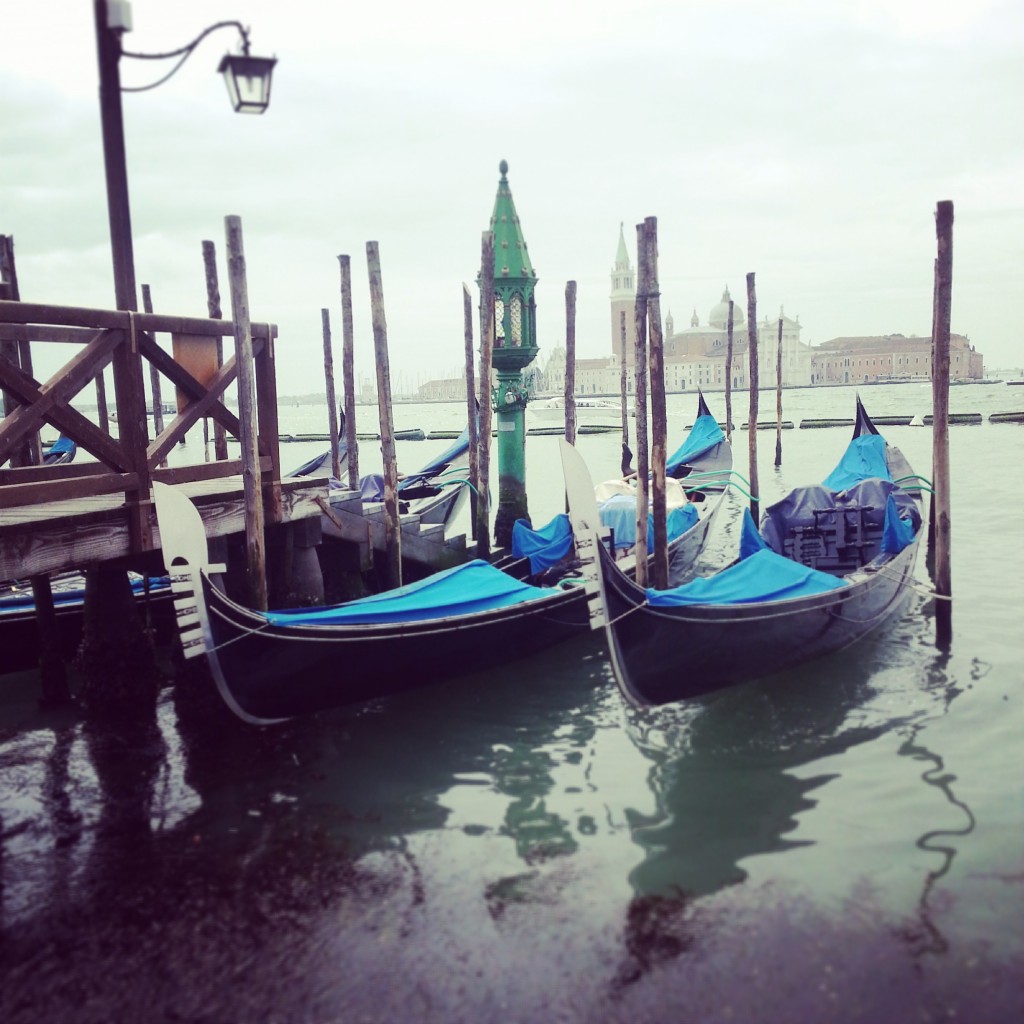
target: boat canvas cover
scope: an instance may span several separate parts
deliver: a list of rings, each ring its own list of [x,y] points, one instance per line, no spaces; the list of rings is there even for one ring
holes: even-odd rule
[[[897,554],[912,542],[917,532],[912,516],[901,517],[894,496],[891,492],[887,498],[881,546],[881,555],[888,556]]]
[[[679,587],[663,591],[648,589],[646,593],[648,605],[655,607],[744,604],[783,600],[820,594],[847,586],[845,581],[825,573],[799,564],[768,549],[763,549],[732,565],[711,577],[695,579]]]
[[[557,515],[545,525],[535,530],[526,519],[519,519],[513,524],[512,543],[512,555],[518,558],[526,557],[530,560],[531,573],[536,574],[557,565],[572,550],[573,544],[572,526],[568,516],[564,513]]]
[[[465,615],[517,604],[552,595],[552,588],[535,587],[515,579],[482,560],[478,559],[393,590],[332,607],[282,610],[264,613],[268,623],[277,626],[312,626],[415,622]]]
[[[768,548],[768,544],[759,532],[748,507],[745,507],[742,518],[739,548],[739,558],[744,559],[760,551]]]
[[[636,545],[636,499],[634,495],[616,495],[599,504],[600,522],[613,531],[615,548],[619,550],[630,548]],[[669,542],[675,540],[697,523],[699,515],[695,506],[690,503],[683,506],[671,508],[667,512],[667,534]],[[653,552],[653,514],[648,515],[648,553]]]
[[[405,477],[399,482],[398,489],[399,493],[415,484],[418,484],[435,476],[447,468],[449,464],[468,450],[468,425],[455,441],[442,453],[415,473]]]
[[[885,456],[886,441],[881,434],[867,434],[855,438],[851,441],[839,463],[832,472],[823,482],[824,486],[835,491],[843,491],[868,478],[892,479]]]
[[[691,462],[707,452],[724,439],[725,435],[714,416],[706,414],[698,417],[692,427],[686,440],[666,462],[666,472],[670,474],[681,466]]]

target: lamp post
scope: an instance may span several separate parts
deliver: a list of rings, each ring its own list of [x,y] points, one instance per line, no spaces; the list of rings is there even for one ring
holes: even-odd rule
[[[191,54],[202,39],[220,27],[236,27],[240,33],[243,52],[239,55],[226,54],[217,70],[224,75],[233,108],[238,112],[263,113],[269,104],[271,78],[276,59],[250,56],[248,31],[238,21],[219,22],[207,28],[191,42],[178,50],[157,54],[130,53],[121,46],[122,35],[131,29],[130,7],[127,0],[94,0],[94,8],[99,71],[100,105],[108,211],[111,239],[116,305],[120,310],[137,310],[137,301],[121,97],[122,91],[141,91],[155,87],[170,78]],[[126,90],[121,86],[119,62],[122,56],[141,59],[181,58],[167,75],[148,86]]]

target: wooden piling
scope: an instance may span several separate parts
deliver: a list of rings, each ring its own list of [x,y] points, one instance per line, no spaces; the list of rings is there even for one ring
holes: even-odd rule
[[[158,368],[154,363],[150,362],[150,374],[151,398],[154,426],[153,431],[154,437],[158,437],[163,433],[164,425],[162,407],[160,376]],[[141,289],[144,313],[153,314],[153,308],[150,285],[142,284]],[[161,467],[167,465],[167,460],[163,459],[160,463]]]
[[[321,308],[326,398],[328,408],[332,474],[335,480],[341,481],[341,469],[340,446],[332,345],[329,309]]]
[[[13,236],[0,234],[0,282],[6,285],[6,293],[3,297],[12,301],[21,301],[15,260]],[[2,342],[2,352],[6,358],[31,378],[33,371],[30,340],[22,340],[17,342]],[[42,450],[39,432],[33,430],[26,440],[20,445],[16,454],[11,460],[11,466],[39,465],[42,461]],[[12,411],[19,403],[5,391],[3,395],[5,415]]]
[[[463,282],[463,302],[464,324],[466,391],[467,405],[467,431],[469,466],[471,537],[476,540],[477,526],[477,494],[479,483],[478,421],[474,359],[474,341],[472,299],[468,286]]]
[[[381,271],[377,241],[367,241],[366,246],[371,303],[372,326],[374,339],[379,414],[384,477],[385,537],[388,588],[396,588],[402,586],[401,545],[401,533],[398,498],[398,474],[395,448],[387,333]]]
[[[479,485],[476,540],[478,557],[489,560],[490,556],[489,469],[489,453],[492,425],[492,397],[491,393],[492,361],[495,327],[494,296],[494,232],[487,231],[482,234],[481,251],[480,301],[480,368],[478,384],[479,392],[479,448],[478,463]]]
[[[577,281],[571,280],[566,283],[565,294],[566,326],[566,352],[564,394],[564,410],[565,438],[568,443],[574,444],[576,435],[575,372],[576,357],[575,352],[575,341],[576,297]]]
[[[257,610],[267,610],[267,588],[261,470],[258,456],[254,361],[241,221],[240,217],[232,215],[225,218],[228,271],[236,357],[242,471],[245,509],[244,513],[247,556],[247,575],[252,606]]]
[[[749,386],[749,404],[748,423],[756,425],[758,421],[758,361],[755,275],[752,271],[746,275],[747,292]],[[751,497],[750,510],[755,522],[759,522],[759,489],[757,469],[757,429],[749,429],[748,435],[749,480]]]
[[[782,372],[783,352],[782,344],[783,334],[783,319],[781,314],[778,321],[778,338],[776,364],[776,430],[775,467],[780,467],[782,463]],[[751,419],[751,423],[757,422]]]
[[[339,255],[340,281],[340,293],[342,312],[343,346],[343,373],[345,434],[349,488],[354,491],[359,489],[358,443],[356,429],[356,404],[354,366],[354,339],[350,258],[348,255]]]
[[[629,436],[627,394],[628,373],[627,358],[627,336],[625,311],[620,311],[619,319],[620,335],[620,401],[621,409],[622,441],[621,472],[623,477],[629,475],[632,457],[629,447]]]
[[[725,393],[726,439],[731,445],[732,419],[732,400],[731,402],[734,327],[734,301],[730,298],[728,307],[727,326],[727,348],[725,368]]]
[[[211,319],[223,319],[221,304],[214,242],[206,240],[202,243],[208,314]],[[217,461],[228,460],[227,436],[224,426],[214,420],[214,456]],[[219,334],[216,338],[217,362],[218,368],[223,365],[223,339]],[[204,440],[209,436],[204,417]]]
[[[46,707],[70,703],[70,697],[65,666],[60,653],[59,633],[49,576],[44,573],[29,577],[35,611],[35,619],[40,648],[40,700]],[[12,301],[20,301],[20,290],[18,284],[12,236],[0,235],[0,279],[5,289],[3,297]],[[33,431],[26,443],[12,453],[11,466],[37,466],[42,464],[42,450],[38,431]],[[29,376],[33,376],[30,342],[25,341],[16,343],[3,343],[3,355]],[[17,403],[4,391],[4,414],[8,414]]]
[[[933,392],[933,465],[935,561],[936,617],[936,643],[947,648],[952,638],[951,529],[948,431],[948,404],[949,396],[953,237],[954,210],[952,201],[940,201],[936,209],[937,256],[935,263],[932,378]]]
[[[635,401],[637,446],[635,580],[640,587],[648,586],[647,538],[648,532],[648,483],[649,469],[648,446],[647,379],[648,364],[647,343],[647,293],[648,287],[645,236],[645,224],[637,224],[638,275],[634,314],[635,322]]]
[[[667,419],[664,371],[663,338],[660,311],[660,298],[657,257],[657,217],[647,217],[645,221],[649,339],[649,370],[651,401],[651,455],[653,534],[653,568],[651,584],[658,589],[666,589],[668,585],[667,517],[666,498]]]

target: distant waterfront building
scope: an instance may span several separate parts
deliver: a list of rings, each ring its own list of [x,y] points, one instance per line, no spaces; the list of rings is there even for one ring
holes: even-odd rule
[[[811,384],[869,383],[931,378],[931,337],[905,337],[902,333],[884,336],[835,338],[814,348],[811,363]],[[966,336],[950,334],[950,379],[955,380],[971,380],[984,378],[983,355],[977,352]]]
[[[466,401],[466,378],[457,377],[457,378],[431,380],[420,386],[417,393],[420,400],[425,401]]]
[[[615,261],[611,273],[611,289],[610,294],[612,353],[618,360],[622,349],[621,332],[622,314],[625,314],[626,340],[626,361],[628,365],[633,365],[636,340],[635,313],[635,277],[624,236],[624,226],[620,221],[620,236]]]

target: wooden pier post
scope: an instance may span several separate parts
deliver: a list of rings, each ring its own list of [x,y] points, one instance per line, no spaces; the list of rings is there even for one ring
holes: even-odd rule
[[[354,363],[354,337],[350,257],[346,255],[339,255],[340,281],[340,294],[342,311],[344,414],[349,488],[354,491],[359,489],[358,443],[356,429],[356,413]]]
[[[621,310],[619,316],[620,338],[620,394],[622,437],[621,473],[623,477],[629,475],[632,458],[632,454],[629,448],[629,436],[627,394],[628,384],[626,313]]]
[[[494,232],[487,231],[482,234],[481,251],[480,303],[480,368],[478,385],[479,391],[479,454],[478,458],[479,490],[477,508],[477,525],[476,536],[478,557],[490,561],[489,456],[492,427],[492,363],[495,328],[494,293]]]
[[[732,424],[732,375],[734,328],[734,301],[730,298],[728,307],[727,326],[727,348],[725,368],[725,407],[726,425],[725,429],[727,441],[731,444]]]
[[[323,307],[321,311],[322,324],[326,399],[328,408],[332,474],[334,479],[341,481],[341,466],[339,433],[332,345],[329,310]]]
[[[467,416],[467,432],[469,465],[471,537],[476,540],[477,530],[477,495],[479,484],[479,454],[478,419],[475,377],[475,363],[472,301],[468,286],[463,282],[463,298]]]
[[[397,488],[398,474],[395,449],[387,332],[378,242],[369,240],[366,245],[371,303],[371,311],[374,340],[385,497],[385,540],[389,589],[402,586],[401,545],[401,532]]]
[[[214,242],[205,239],[202,243],[208,314],[211,319],[223,319],[221,304]],[[213,425],[214,435],[214,456],[217,461],[223,461],[228,459],[227,437],[225,427],[215,420]],[[223,365],[223,339],[218,335],[216,339],[217,363],[218,368]],[[204,417],[204,440],[208,434]]]
[[[783,318],[780,314],[778,322],[778,339],[776,363],[776,430],[775,467],[780,467],[782,463],[782,372],[783,350],[782,346],[783,332]]]
[[[932,378],[933,392],[933,515],[935,543],[936,640],[940,647],[947,648],[952,638],[951,539],[948,419],[952,277],[954,208],[952,201],[939,201],[936,210],[937,257],[935,263]]]
[[[574,444],[576,436],[575,373],[576,356],[575,341],[576,301],[577,283],[573,279],[566,283],[565,294],[566,326],[566,353],[564,395],[564,409],[565,439],[570,444]]]
[[[759,489],[757,467],[757,430],[758,408],[758,363],[755,274],[751,272],[746,275],[747,291],[749,386],[748,441],[749,475],[751,494],[750,510],[755,523],[759,523]]]
[[[150,373],[151,397],[154,425],[154,437],[158,437],[162,434],[164,427],[161,392],[160,375],[157,366],[150,362]],[[143,308],[147,314],[153,314],[153,307],[149,283],[141,285]],[[166,458],[160,461],[160,466],[167,466]]]
[[[634,314],[635,320],[635,401],[637,446],[635,579],[639,586],[646,587],[648,583],[647,539],[648,533],[648,480],[649,474],[647,390],[648,355],[647,350],[647,293],[649,284],[646,274],[647,267],[645,237],[645,225],[641,223],[637,228],[638,275]]]
[[[247,556],[247,575],[252,607],[258,610],[267,610],[267,590],[262,482],[258,451],[254,361],[241,221],[240,217],[231,215],[225,218],[229,281],[236,357],[242,470],[245,510],[245,529]]]
[[[660,298],[657,257],[657,217],[648,217],[645,221],[649,338],[649,368],[651,399],[651,446],[653,541],[653,570],[651,582],[656,589],[666,589],[668,585],[667,516],[666,499],[667,421],[664,369],[663,340],[660,312]]]
[[[13,236],[0,234],[0,287],[6,285],[6,293],[0,296],[11,301],[21,301],[15,260]],[[30,340],[0,343],[0,349],[5,357],[29,376],[33,376],[33,370]],[[11,466],[39,465],[42,461],[42,450],[39,432],[34,430],[19,448],[16,456],[11,459]],[[5,391],[3,394],[5,415],[20,403]]]

